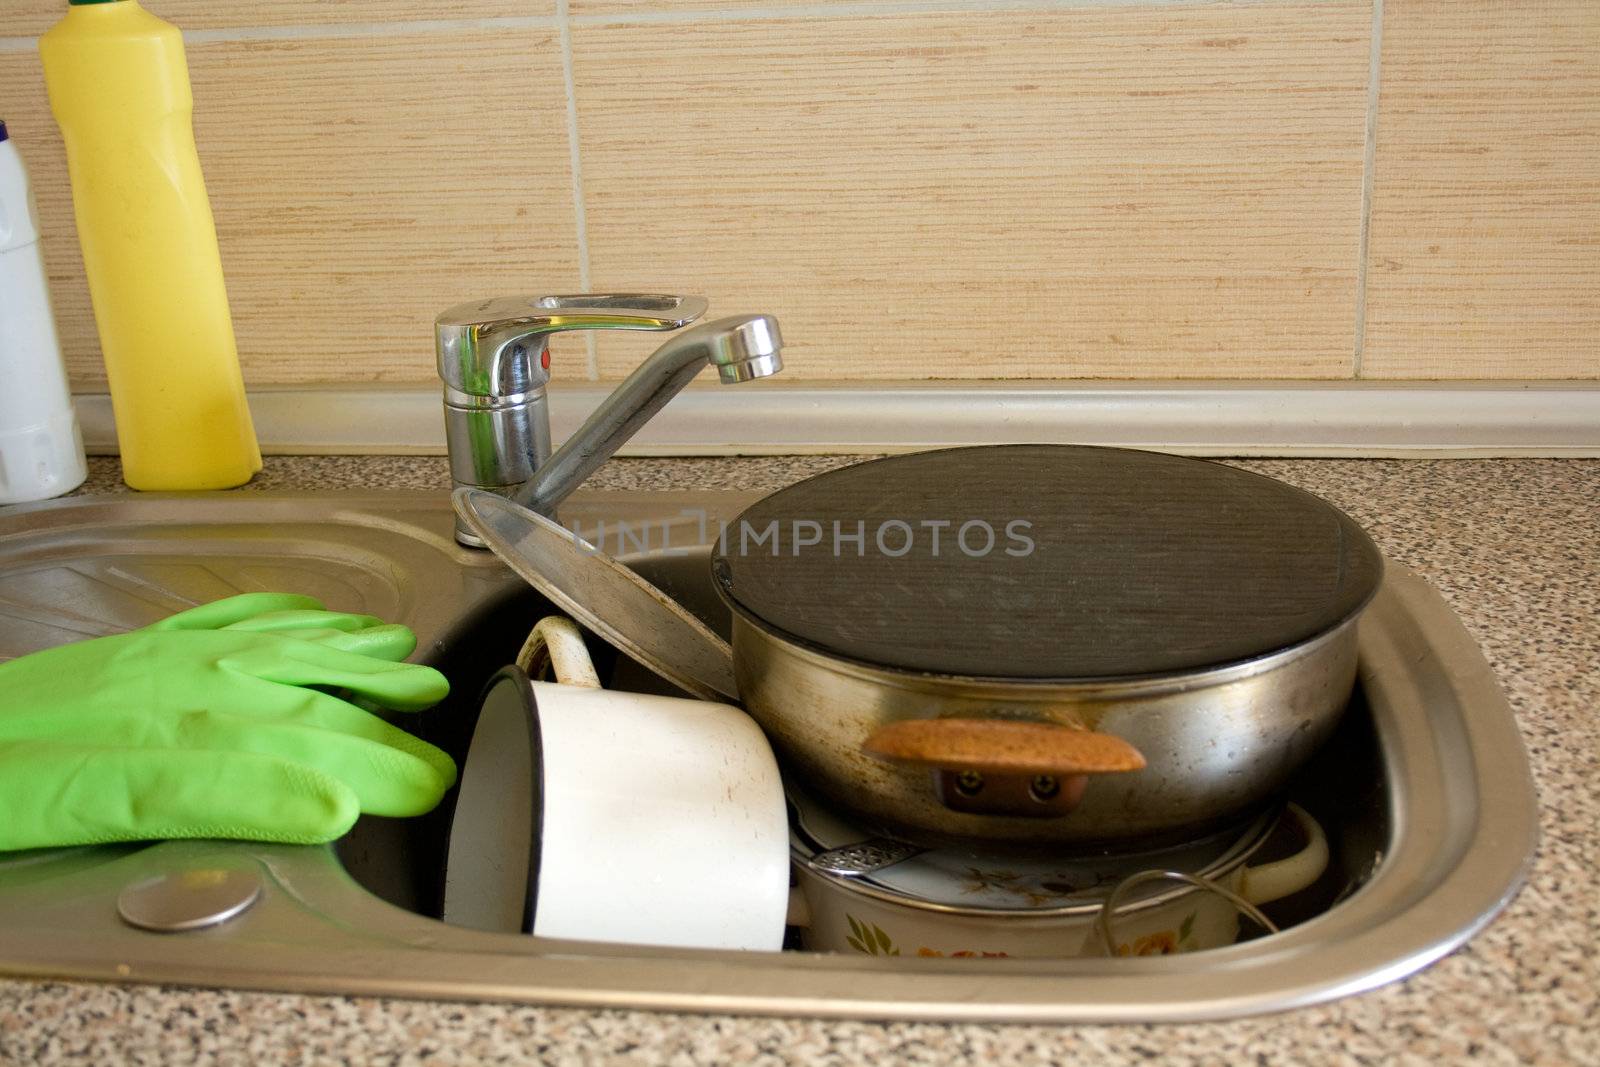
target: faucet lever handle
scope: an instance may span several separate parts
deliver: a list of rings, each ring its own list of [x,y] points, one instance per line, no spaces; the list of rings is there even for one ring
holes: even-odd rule
[[[567,331],[609,329],[665,331],[683,327],[705,314],[708,305],[704,297],[626,293],[499,297],[459,304],[437,316],[435,326],[439,374],[448,388],[471,397],[501,397],[521,394],[542,386],[549,378],[544,358],[550,334]]]

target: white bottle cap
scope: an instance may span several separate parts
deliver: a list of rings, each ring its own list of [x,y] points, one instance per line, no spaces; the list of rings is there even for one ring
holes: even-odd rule
[[[8,428],[0,431],[0,505],[45,499],[69,492],[85,480],[87,473],[80,428],[74,409],[55,412],[41,425],[19,430]]]

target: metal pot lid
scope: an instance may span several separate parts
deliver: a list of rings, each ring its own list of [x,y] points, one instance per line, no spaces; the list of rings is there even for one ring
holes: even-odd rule
[[[1375,544],[1351,518],[1319,497],[1272,479],[1214,462],[1143,451],[1078,446],[1018,445],[961,448],[890,457],[821,474],[773,494],[747,509],[721,538],[713,564],[720,591],[735,610],[757,625],[819,652],[882,668],[1017,681],[1128,677],[1191,671],[1249,660],[1306,641],[1355,615],[1377,590],[1383,562]]]
[[[659,589],[559,524],[490,491],[461,487],[452,494],[456,512],[501,560],[561,609],[615,647],[680,688],[703,699],[717,701],[738,699],[729,644]]]
[[[894,902],[949,911],[1038,915],[1096,911],[1114,888],[1131,874],[1154,869],[1218,878],[1239,866],[1267,839],[1280,814],[1276,807],[1236,826],[1169,848],[1134,852],[1098,852],[1078,850],[1068,855],[1030,854],[992,854],[953,848],[919,851],[908,848],[909,857],[866,874],[844,876],[817,869],[810,861],[821,853],[873,840],[873,835],[851,823],[793,784],[786,783],[791,819],[790,845],[793,862],[810,867],[831,884]],[[1163,884],[1129,897],[1129,906],[1189,892],[1188,888]]]

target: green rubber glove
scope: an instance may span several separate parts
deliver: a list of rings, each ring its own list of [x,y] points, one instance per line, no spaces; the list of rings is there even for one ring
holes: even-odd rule
[[[411,712],[432,705],[448,693],[446,678],[430,667],[399,662],[413,650],[416,639],[409,629],[368,616],[327,612],[313,597],[252,592],[185,611],[141,630],[41,651],[0,665],[0,850],[152,839],[203,837],[302,843],[328,842],[346,832],[361,812],[391,816],[419,815],[433,808],[455,780],[455,765],[445,753],[332,693],[340,690],[385,708]]]

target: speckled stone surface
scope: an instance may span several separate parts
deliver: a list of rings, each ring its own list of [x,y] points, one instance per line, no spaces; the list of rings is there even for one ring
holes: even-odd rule
[[[0,1063],[268,1062],[841,1063],[1039,1063],[1084,1060],[1099,1064],[1279,1062],[1433,1064],[1473,1061],[1600,1064],[1600,678],[1600,460],[1254,460],[1238,464],[1317,492],[1353,514],[1391,557],[1428,577],[1458,612],[1499,675],[1520,723],[1540,793],[1542,843],[1531,881],[1502,916],[1463,948],[1418,974],[1374,992],[1280,1015],[1217,1024],[1098,1027],[910,1024],[723,1017],[48,983],[0,982]],[[772,488],[848,461],[838,456],[769,459],[613,460],[591,483],[600,488]],[[445,463],[437,458],[329,457],[272,459],[250,488],[446,487]],[[116,488],[115,461],[94,460],[87,492]]]

